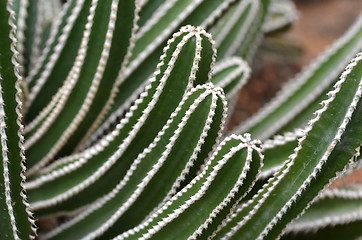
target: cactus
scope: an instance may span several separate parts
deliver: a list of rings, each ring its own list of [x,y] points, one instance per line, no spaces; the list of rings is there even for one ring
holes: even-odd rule
[[[359,187],[331,190],[326,187],[335,179],[360,167],[362,70],[362,17],[358,18],[348,31],[310,65],[288,82],[273,100],[248,120],[227,132],[227,123],[234,108],[239,91],[248,80],[251,70],[248,64],[252,59],[264,34],[287,28],[296,19],[294,6],[291,1],[258,0],[72,0],[61,3],[57,0],[9,0],[0,2],[0,127],[2,158],[0,195],[0,239],[267,239],[314,238],[341,234],[344,228],[350,230],[350,237],[361,237],[361,191]],[[37,229],[37,220],[56,219],[64,219],[51,229]]]
[[[351,226],[359,224],[361,219],[361,211],[359,207],[361,202],[361,191],[360,186],[352,186],[350,188],[326,189],[315,199],[313,204],[307,212],[300,218],[288,227],[285,231],[285,239],[292,233],[299,233],[296,238],[303,238],[307,237],[311,239],[323,238],[336,239],[341,238],[342,235],[347,238],[356,238],[360,236],[358,230],[346,231],[340,231],[341,227],[345,229],[354,229]],[[311,233],[317,229],[318,234],[313,234]]]

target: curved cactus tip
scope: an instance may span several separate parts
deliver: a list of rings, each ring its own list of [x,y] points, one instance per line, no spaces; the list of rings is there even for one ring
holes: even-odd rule
[[[219,87],[215,85],[211,82],[208,82],[206,83],[202,85],[201,84],[201,88],[204,88],[208,90],[213,90],[211,91],[217,92],[223,95],[224,96],[225,94],[223,88]]]
[[[225,139],[224,141],[228,141],[232,139],[237,139],[242,141],[246,143],[250,146],[254,146],[259,148],[262,149],[262,144],[263,144],[261,140],[257,139],[253,139],[251,134],[250,133],[236,134],[234,133],[232,134],[226,138]]]
[[[205,32],[206,34],[206,30],[201,26],[196,26],[188,25],[184,25],[186,26],[182,26],[180,29],[181,32],[194,32],[195,34],[197,33],[201,34],[199,33]]]
[[[202,26],[198,26],[186,25],[181,27],[179,31],[173,34],[173,38],[169,40],[169,44],[174,38],[183,34],[191,34],[190,38],[191,37],[195,36],[197,40],[196,52],[195,57],[194,65],[200,61],[202,57],[200,53],[203,48],[205,48],[205,42],[202,47],[201,45],[201,41],[200,41],[202,37],[206,37],[206,38],[211,45],[212,54],[211,58],[210,69],[208,73],[208,78],[206,82],[210,82],[211,81],[214,68],[216,61],[217,51],[215,42],[211,34],[206,31]],[[200,67],[196,65],[197,69]]]

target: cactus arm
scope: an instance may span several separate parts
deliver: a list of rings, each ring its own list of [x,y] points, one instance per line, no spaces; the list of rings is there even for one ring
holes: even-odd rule
[[[242,88],[247,81],[249,77],[250,73],[250,68],[247,63],[238,57],[233,57],[217,63],[213,72],[212,81],[216,86],[223,88],[225,93],[228,100],[233,97],[236,92]],[[81,144],[80,149],[84,150],[86,148],[90,146],[95,143],[97,139],[103,135],[105,135],[107,131],[110,131],[110,127],[113,123],[117,121],[117,116],[121,116],[127,108],[131,105],[132,101],[130,103],[126,104],[111,115],[106,122],[103,123],[95,133],[85,143]],[[135,98],[143,91],[139,91],[145,89],[141,84],[141,88],[135,92]],[[230,100],[229,103],[229,110],[230,108]],[[133,99],[131,97],[129,100]]]
[[[159,12],[161,14],[152,17],[149,24],[145,22],[144,26],[140,28],[133,57],[126,75],[125,81],[121,86],[122,91],[125,94],[120,94],[116,97],[114,106],[110,112],[110,117],[108,118],[106,126],[110,124],[120,113],[123,113],[122,109],[127,108],[127,104],[129,101],[129,92],[135,92],[135,87],[141,85],[141,83],[147,76],[147,72],[152,69],[152,64],[149,62],[155,62],[157,55],[156,53],[160,50],[159,46],[170,33],[171,28],[166,28],[160,35],[156,35],[157,31],[161,31],[159,25],[151,25],[158,16],[161,19],[170,17],[175,18],[175,22],[168,20],[160,21],[165,23],[170,22],[170,26],[177,26],[177,23],[190,24],[194,24],[206,27],[212,26],[223,13],[229,9],[234,0],[230,0],[225,2],[219,1],[195,1],[187,7],[187,11],[183,11],[181,16],[169,13],[165,15],[165,11],[161,8],[176,9],[172,11],[180,11],[180,7],[176,4],[185,4],[185,2],[179,3],[175,3],[171,6],[171,2],[165,2],[164,5],[160,5],[159,9],[154,11],[155,13]],[[141,65],[147,60],[147,65]],[[95,129],[100,123],[91,128]],[[147,46],[147,49],[143,49],[143,45]],[[145,41],[149,44],[140,44]],[[135,81],[139,81],[139,83],[135,85]],[[142,71],[137,71],[137,69],[142,69]],[[153,37],[147,36],[151,34]],[[138,54],[138,52],[142,52],[142,54]],[[132,83],[128,82],[132,79]],[[186,17],[187,13],[190,16]],[[89,135],[86,136],[89,140]]]
[[[55,109],[43,124],[27,142],[27,152],[30,160],[39,159],[44,164],[51,160],[58,154],[65,155],[71,151],[75,144],[79,141],[89,125],[102,108],[104,104],[109,98],[107,93],[112,87],[113,83],[118,73],[117,69],[121,67],[120,56],[127,54],[127,48],[132,30],[133,12],[129,14],[129,10],[134,6],[134,1],[95,1],[91,4],[95,9],[88,19],[94,16],[94,21],[89,22],[81,44],[80,53],[74,66],[66,81],[68,85],[62,95]],[[33,174],[38,169],[30,169],[29,174]],[[63,107],[70,102],[72,102],[72,107]],[[42,145],[43,152],[39,151],[37,146]],[[131,28],[124,28],[123,24],[131,26]],[[34,166],[33,160],[28,166]],[[118,44],[111,44],[115,40]],[[103,17],[109,15],[109,19]],[[37,149],[35,154],[33,149]],[[117,33],[114,39],[114,33]],[[100,89],[104,90],[99,93]],[[127,58],[123,61],[127,62]]]
[[[116,96],[114,104],[106,117],[103,115],[101,120],[106,119],[99,130],[92,136],[101,123],[98,121],[94,123],[89,132],[83,139],[80,145],[85,144],[89,146],[89,139],[93,139],[103,134],[104,130],[109,129],[109,126],[115,123],[114,121],[124,113],[124,109],[127,109],[130,103],[134,101],[140,93],[143,88],[142,86],[144,82],[150,75],[156,64],[161,48],[159,47],[171,33],[169,29],[165,29],[165,32],[160,35],[157,39],[147,39],[150,44],[147,49],[142,52],[142,54],[137,55],[137,49],[134,50],[133,59],[127,69],[120,85],[120,93]],[[150,31],[154,28],[158,31],[160,26],[156,25]],[[192,10],[192,5],[188,7],[188,11]],[[137,38],[136,47],[140,45]],[[138,31],[142,33],[142,28]],[[177,9],[173,11],[181,11]],[[211,59],[208,56],[207,59]]]
[[[0,204],[1,208],[0,217],[0,238],[5,239],[25,239],[34,238],[35,226],[25,192],[24,187],[25,178],[24,173],[26,169],[24,165],[25,162],[24,149],[22,144],[24,139],[22,134],[23,126],[21,122],[22,118],[21,111],[22,104],[20,100],[21,96],[21,91],[20,87],[22,79],[20,75],[20,66],[17,60],[19,54],[16,49],[16,27],[14,21],[14,17],[15,13],[12,9],[12,1],[1,1],[0,6],[0,29],[1,34],[0,43],[0,124],[1,150],[1,155],[2,163],[0,169],[1,174],[0,191]]]
[[[231,98],[245,83],[245,81],[249,74],[244,75],[244,73],[242,78],[237,78],[237,71],[242,71],[237,69],[230,78],[224,79],[223,83],[220,82],[219,84],[223,85],[226,95],[227,93],[227,98]],[[120,106],[117,111],[114,109],[110,112],[114,112],[100,128],[95,135],[90,138],[95,138],[95,139],[108,129],[112,122],[114,122],[116,118],[122,114],[127,107],[127,103],[121,104],[121,108]],[[215,9],[211,16],[210,16],[201,24],[207,26],[214,24],[215,20],[225,11],[229,8],[232,1],[222,3],[217,9],[217,6],[214,6]],[[205,9],[204,5],[207,5],[209,10],[211,6],[216,5],[217,1],[214,2],[207,2],[203,3],[197,8],[196,8],[194,13],[190,15],[190,17],[185,21],[186,23],[191,22],[199,22],[202,18],[198,20],[200,18],[200,14],[196,14],[199,12],[203,12]],[[220,78],[217,73],[213,78],[214,83],[218,82]],[[139,96],[139,90],[136,90],[134,96]],[[137,76],[131,75],[133,76],[129,78],[134,81]],[[120,97],[128,95],[127,93],[119,95]],[[228,60],[225,62],[232,61],[240,61],[238,60]],[[119,106],[121,102],[119,102],[114,105]],[[135,71],[136,74],[138,74],[142,71]],[[89,146],[89,142],[92,142],[92,140],[85,144]],[[91,136],[87,136],[88,140]],[[230,62],[225,64],[231,64]],[[242,62],[240,65],[244,65]],[[130,67],[132,68],[132,63]],[[127,92],[132,92],[128,90]]]
[[[356,151],[362,142],[361,135],[361,109],[362,73],[361,52],[348,66],[335,86],[335,90],[330,92],[328,100],[323,103],[322,109],[316,112],[316,117],[312,120],[303,137],[299,139],[298,147],[281,169],[249,202],[242,207],[234,220],[237,224],[229,222],[230,230],[224,229],[223,238],[238,237],[238,238],[269,239],[278,237],[286,224],[299,215],[308,205],[318,193],[330,180],[336,176],[336,172],[342,171],[352,157],[356,155]]]
[[[217,0],[207,2],[207,8],[201,3],[204,1],[174,1],[156,2],[160,5],[153,13],[151,18],[147,20],[137,33],[135,37],[137,39],[131,60],[127,70],[122,77],[117,80],[116,92],[121,91],[116,95],[113,103],[106,104],[97,120],[93,124],[77,148],[78,149],[90,139],[92,135],[106,118],[105,129],[110,123],[114,124],[114,119],[124,113],[124,109],[128,108],[130,103],[134,101],[140,93],[143,88],[142,86],[150,74],[156,64],[157,59],[161,50],[160,46],[172,32],[177,26],[189,24],[198,25],[205,19],[200,14],[201,8],[203,13],[212,13],[210,17],[210,25],[217,16],[221,9],[229,7],[231,0],[224,2]],[[166,24],[167,28],[162,28],[159,24]],[[187,17],[198,16],[191,20]],[[148,1],[149,5],[154,1]],[[102,132],[100,129],[97,134]]]
[[[220,90],[215,88],[211,85],[200,86],[188,92],[166,124],[151,144],[146,148],[143,151],[134,162],[127,175],[110,193],[95,202],[89,211],[81,216],[71,221],[66,228],[60,225],[61,233],[54,238],[57,239],[66,239],[68,235],[74,237],[73,233],[74,229],[78,229],[79,234],[83,234],[91,238],[98,236],[105,238],[109,238],[122,232],[130,227],[134,226],[143,220],[148,212],[152,210],[164,197],[170,187],[172,187],[175,181],[180,181],[179,177],[180,173],[187,174],[183,169],[188,168],[192,165],[200,151],[210,128],[211,123],[217,119],[220,126],[222,122],[222,118],[216,117],[216,115],[225,115],[226,111],[225,99],[223,103],[218,96]],[[190,134],[190,130],[200,125],[197,131]],[[177,148],[180,142],[183,142],[183,148]],[[219,113],[214,112],[218,108]],[[222,107],[217,107],[220,103]],[[107,202],[103,202],[106,198]],[[102,235],[106,231],[106,235]]]
[[[182,99],[182,95],[195,84],[195,76],[197,76],[205,81],[210,81],[212,64],[207,68],[198,68],[200,57],[204,55],[203,51],[207,51],[211,53],[206,55],[211,57],[214,62],[215,50],[213,47],[213,42],[209,35],[203,30],[188,26],[183,28],[169,41],[169,45],[165,49],[165,53],[161,58],[162,61],[158,67],[146,90],[131,108],[130,112],[126,114],[126,118],[121,121],[114,131],[107,136],[95,146],[85,152],[83,158],[87,161],[87,166],[70,173],[79,180],[77,181],[64,181],[63,179],[72,179],[71,175],[66,178],[55,178],[52,184],[55,184],[60,187],[51,189],[45,185],[42,186],[43,190],[38,189],[34,192],[29,190],[29,195],[38,194],[37,198],[33,197],[32,201],[38,201],[47,197],[52,196],[59,200],[47,200],[48,204],[32,204],[33,208],[38,207],[52,206],[56,203],[65,200],[63,196],[72,196],[91,184],[98,178],[102,177],[105,180],[111,177],[114,183],[114,178],[108,169],[117,162],[117,166],[110,169],[119,178],[128,167],[132,160],[136,158],[142,148],[148,146],[149,142],[153,140],[158,132],[166,122],[168,117],[177,106],[177,100]],[[70,183],[74,188],[69,190],[70,192],[57,197],[56,191],[63,191],[69,188]],[[107,191],[103,184],[94,183],[92,189],[100,187],[99,192]],[[83,195],[83,201],[88,201],[97,196],[93,196],[94,190],[89,190],[92,196]],[[211,41],[209,45],[205,44],[203,48],[200,47],[204,40]],[[80,180],[85,182],[81,184],[82,188],[73,186],[74,184],[78,185]],[[132,148],[132,144],[137,144],[138,148]],[[70,205],[69,207],[73,208],[77,206]],[[202,61],[208,61],[205,57]],[[92,177],[93,173],[98,177]],[[49,191],[49,195],[44,193]],[[103,174],[107,171],[107,175]],[[82,201],[78,201],[80,205]],[[161,112],[164,114],[157,114]],[[96,175],[94,171],[98,172]],[[83,181],[88,178],[89,180]]]
[[[40,126],[44,125],[45,121],[49,116],[50,114],[55,108],[59,102],[61,95],[66,95],[69,91],[64,87],[64,83],[62,88],[58,89],[58,90],[54,96],[52,96],[52,100],[48,103],[46,107],[41,110],[36,117],[32,120],[26,125],[25,132],[27,136],[31,136],[35,133],[34,129],[39,129]],[[44,16],[42,17],[44,18],[42,24],[46,26],[42,27],[45,28],[52,26],[54,29],[60,24],[53,20],[54,15],[57,10],[59,10],[59,2],[52,2],[46,1],[45,3],[41,2],[41,11]],[[108,51],[104,49],[102,54],[106,55]],[[91,115],[92,109],[88,110],[89,114],[87,116]],[[49,51],[49,46],[43,51]],[[54,36],[50,36],[49,37],[51,41],[54,37]],[[113,34],[116,35],[113,39],[117,38],[117,33]],[[86,119],[81,122],[88,122]],[[97,102],[97,98],[92,102]],[[122,46],[122,44],[119,44],[118,47]],[[119,62],[118,58],[115,62]],[[51,32],[54,35],[55,31]],[[92,107],[95,105],[93,104],[90,106]],[[49,126],[49,120],[47,124]],[[110,55],[110,60],[112,57]],[[40,137],[40,134],[37,135]],[[59,110],[59,104],[58,107]]]
[[[102,116],[109,124],[116,114],[112,114],[116,112],[123,114],[122,109],[126,109],[129,103],[135,100],[146,79],[150,76],[157,62],[159,56],[162,51],[161,46],[177,27],[186,24],[198,25],[202,24],[205,28],[214,23],[215,19],[218,18],[222,11],[229,7],[233,0],[224,1],[216,0],[202,2],[204,1],[195,0],[186,5],[185,6],[186,1],[179,1],[169,9],[169,13],[164,16],[164,11],[156,10],[156,12],[162,12],[162,24],[169,23],[168,27],[160,30],[159,24],[153,25],[152,23],[146,26],[150,26],[148,31],[143,30],[145,26],[139,29],[138,35],[145,34],[143,37],[137,38],[136,44],[130,64],[125,74],[124,78],[120,80],[120,92],[116,97],[113,105],[107,116]],[[100,121],[94,124],[89,132],[93,133],[102,122]],[[203,18],[205,13],[211,13],[206,20]],[[187,7],[184,12],[180,6]],[[84,139],[91,138],[88,134]],[[161,3],[160,8],[165,7]],[[158,31],[162,31],[162,33],[158,35]],[[145,44],[141,44],[142,41],[146,41]],[[190,19],[188,18],[193,16],[197,16]],[[152,36],[145,37],[147,34]],[[173,12],[179,14],[170,14]],[[155,18],[158,16],[154,16],[151,18]],[[167,0],[165,5],[168,5]]]
[[[44,151],[35,151],[31,148],[34,144],[39,142],[39,139],[45,141],[45,139],[41,137],[46,133],[53,134],[50,132],[52,125],[61,112],[72,91],[71,90],[78,81],[78,77],[82,76],[84,79],[82,68],[83,63],[89,67],[92,66],[92,70],[89,75],[94,74],[94,69],[98,67],[90,65],[95,62],[90,56],[91,54],[87,55],[88,50],[93,54],[96,59],[101,51],[102,50],[94,51],[94,47],[100,44],[95,40],[91,41],[91,29],[95,20],[96,13],[96,9],[105,11],[104,14],[107,15],[108,9],[103,7],[103,4],[106,5],[104,0],[99,6],[97,1],[92,1],[90,6],[89,15],[87,19],[86,30],[84,31],[80,49],[79,49],[77,58],[65,82],[64,90],[57,105],[49,115],[44,124],[35,132],[33,136],[28,136],[28,139],[26,143],[27,154],[30,158],[28,164],[30,168],[30,174],[36,172],[39,165],[34,169],[32,169],[35,164],[34,159],[38,159],[42,162],[50,161],[50,159],[41,159],[45,156]],[[42,150],[48,151],[59,137],[59,133],[52,136],[53,140],[42,146]],[[79,97],[78,101],[72,104],[76,104],[83,99]],[[75,111],[74,107],[66,109]],[[85,94],[80,91],[77,92],[81,95]],[[55,129],[60,129],[61,124]],[[101,42],[103,37],[99,37]],[[86,82],[84,88],[87,89]],[[60,131],[61,134],[64,131]],[[88,44],[90,45],[88,49]]]
[[[138,23],[140,7],[138,6],[136,1],[135,3],[133,16],[132,14],[127,14],[127,17],[121,16],[124,12],[119,11],[114,32],[113,43],[109,54],[109,58],[105,69],[100,88],[103,91],[98,91],[94,97],[93,102],[83,120],[79,123],[71,137],[67,140],[65,145],[61,154],[63,155],[78,150],[73,146],[82,145],[82,139],[87,139],[93,132],[96,127],[98,127],[100,122],[102,122],[108,112],[114,103],[115,98],[119,92],[119,86],[123,80],[129,61],[129,60],[133,53],[133,49],[135,46],[136,37],[135,35],[138,29]],[[128,9],[126,13],[129,13],[129,7],[124,6],[125,2],[121,2],[120,9]],[[133,27],[125,30],[124,25],[134,26]],[[120,56],[124,56],[123,61],[120,61]]]
[[[164,76],[163,77],[163,80],[167,80],[163,82],[157,90],[158,90],[157,94],[154,96],[158,98],[159,100],[159,96],[162,92],[160,91],[165,87],[165,83],[169,83],[171,81],[166,81],[169,79],[169,73],[166,75],[160,74],[160,71],[164,71],[166,70],[165,65],[171,59],[172,55],[172,53],[175,58],[169,63],[170,67],[169,72],[173,70],[174,66],[173,65],[177,59],[181,58],[180,62],[181,61],[185,61],[186,60],[182,60],[184,57],[188,62],[187,58],[183,54],[179,57],[178,57],[179,53],[173,53],[173,51],[175,51],[177,43],[181,40],[183,36],[180,35],[185,33],[189,31],[187,26],[183,31],[182,29],[182,33],[180,32],[174,35],[174,38],[169,41],[169,44],[172,44],[172,46],[167,46],[164,51],[168,51],[168,55],[166,60],[165,61],[166,56],[164,52],[164,56],[161,57],[162,62],[159,64],[158,68],[155,72],[156,75],[160,75],[156,78],[151,80],[146,87],[145,93],[142,94],[140,99],[135,102],[133,109],[130,113],[128,113],[126,117],[128,120],[124,120],[122,121],[127,123],[132,115],[134,120],[133,124],[137,123],[137,118],[141,117],[142,116],[133,112],[138,108],[145,107],[143,106],[139,106],[141,102],[146,102],[151,101],[150,97],[146,97],[149,95],[153,96],[154,92],[154,91],[161,78],[160,76]],[[177,47],[179,50],[184,48],[184,44],[180,44]],[[190,36],[187,36],[183,39],[187,42],[189,39],[190,41]],[[197,44],[200,44],[202,38],[198,38],[200,42]],[[193,72],[195,72],[197,68],[193,68]],[[196,66],[197,66],[198,61],[197,59],[195,67]],[[188,75],[190,79],[189,81],[190,81],[192,76]],[[191,82],[188,83],[189,87],[190,87]],[[143,112],[143,109],[137,111]],[[178,61],[177,65],[181,64]],[[184,87],[186,92],[187,87]],[[181,79],[184,77],[181,77],[177,79]],[[129,131],[128,128],[125,132]],[[189,75],[191,71],[187,73]],[[179,81],[184,81],[182,80],[176,80]],[[214,52],[215,56],[216,52]],[[155,83],[153,82],[158,81]],[[194,54],[193,57],[195,56]]]
[[[258,152],[258,148],[255,143],[241,136],[232,136],[225,139],[219,146],[205,166],[204,170],[185,187],[173,197],[163,207],[159,209],[143,223],[136,227],[120,235],[115,239],[134,239],[142,236],[146,239],[163,239],[171,236],[177,239],[194,239],[203,232],[224,207],[229,204],[235,196],[240,190],[242,196],[248,190],[251,179],[255,177],[257,171],[252,171],[259,168],[261,163],[261,156],[252,152]],[[224,188],[215,188],[216,183],[221,184],[222,181]],[[196,208],[199,214],[194,214]],[[244,167],[235,167],[240,165]],[[180,222],[183,223],[181,228]]]
[[[249,171],[246,177],[243,182],[243,186],[240,187],[239,191],[235,193],[230,201],[225,205],[225,201],[219,204],[217,213],[217,217],[210,217],[204,224],[199,227],[199,231],[203,232],[196,237],[198,238],[203,239],[213,239],[214,235],[213,234],[226,218],[233,213],[240,203],[241,202],[248,198],[249,195],[253,195],[252,190],[258,187],[255,185],[259,182],[257,180],[261,173],[261,169],[263,166],[263,161],[264,157],[259,147],[261,143],[259,140],[253,140],[251,145],[256,144],[257,148],[254,149],[251,156],[252,160],[249,167]],[[244,134],[243,136],[250,140],[250,134]],[[215,214],[215,210],[209,215]],[[260,163],[259,159],[260,157]],[[212,220],[212,222],[209,221]]]

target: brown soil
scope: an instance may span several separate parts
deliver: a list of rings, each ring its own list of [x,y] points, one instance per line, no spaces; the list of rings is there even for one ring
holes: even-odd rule
[[[254,113],[265,103],[271,99],[280,88],[282,84],[291,78],[334,41],[344,33],[362,11],[362,1],[356,0],[300,0],[295,2],[298,12],[298,20],[288,31],[271,36],[266,37],[252,65],[253,73],[251,78],[245,88],[241,91],[236,108],[229,127],[231,129]],[[351,175],[337,181],[332,185],[337,186],[347,185],[351,183],[362,183],[362,169]]]

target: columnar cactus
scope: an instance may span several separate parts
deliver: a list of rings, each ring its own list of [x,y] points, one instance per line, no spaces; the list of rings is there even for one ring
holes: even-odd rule
[[[21,109],[22,105],[21,98],[21,85],[22,77],[20,74],[20,66],[17,60],[19,54],[16,48],[16,27],[14,23],[14,12],[12,9],[12,2],[8,2],[2,1],[0,7],[1,18],[0,23],[1,32],[0,53],[0,121],[1,151],[2,166],[1,169],[1,196],[0,194],[1,213],[0,218],[1,234],[3,238],[24,239],[29,238],[31,233],[35,231],[35,226],[26,196],[24,192],[25,172],[25,159],[23,141],[24,141]]]
[[[360,148],[362,141],[361,109],[362,77],[362,21],[360,16],[344,36],[285,86],[275,98],[247,122],[228,132],[226,126],[235,104],[238,93],[250,76],[250,62],[264,34],[289,26],[295,18],[295,6],[288,0],[136,0],[70,0],[63,4],[56,0],[9,0],[0,2],[0,129],[2,160],[0,190],[0,239],[27,239],[36,237],[36,219],[64,219],[51,229],[39,229],[39,239],[264,239],[300,237],[325,236],[329,227],[338,236],[341,225],[351,229],[351,236],[362,236],[361,229],[354,226],[361,222],[360,204],[361,196],[360,189],[324,189],[333,179],[360,166]]]

